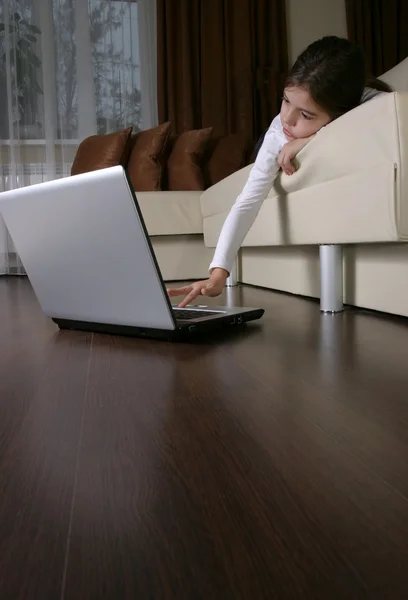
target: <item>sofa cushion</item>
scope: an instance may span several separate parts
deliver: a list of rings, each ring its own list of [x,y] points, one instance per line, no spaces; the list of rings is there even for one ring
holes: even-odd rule
[[[248,143],[244,135],[240,134],[231,134],[220,138],[216,144],[213,152],[207,166],[208,179],[209,185],[213,185],[237,171],[245,166],[248,147]]]
[[[395,91],[400,92],[408,92],[408,57],[381,76],[379,78],[390,85]]]
[[[132,130],[132,126],[121,131],[108,134],[91,136],[82,141],[77,150],[76,155],[71,170],[71,175],[75,175],[91,171],[120,165],[125,166],[128,160],[132,142],[131,138]]]
[[[146,225],[148,233],[152,236],[169,235],[181,235],[202,234],[203,230],[200,200],[201,192],[197,191],[182,192],[166,191],[161,191],[157,192],[141,192],[137,193],[137,197]]]
[[[407,237],[396,231],[391,216],[395,204],[394,167],[389,161],[384,162],[344,177],[321,184],[292,192],[286,196],[277,196],[272,194],[265,200],[255,221],[243,242],[244,247],[304,245],[362,243],[397,241]],[[223,224],[229,210],[223,210],[210,214],[208,205],[203,225],[206,246],[215,247]]]
[[[162,171],[162,159],[169,136],[171,128],[171,122],[166,122],[156,127],[137,133],[135,137],[127,168],[128,172],[133,188],[137,191],[157,191],[161,190]]]
[[[182,133],[176,140],[167,164],[168,188],[171,191],[197,191],[204,190],[205,186],[202,165],[203,157],[207,149],[213,128],[207,128],[205,129],[193,130]]]

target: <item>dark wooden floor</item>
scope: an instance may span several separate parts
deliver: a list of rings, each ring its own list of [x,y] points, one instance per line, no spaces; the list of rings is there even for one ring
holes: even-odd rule
[[[347,313],[338,317],[321,316],[314,302],[249,288],[237,290],[235,301],[268,309],[262,321],[230,336],[195,345],[175,344],[59,331],[42,314],[26,279],[1,279],[0,287],[0,598],[6,600],[125,600],[406,599],[408,587],[408,323],[367,314]]]

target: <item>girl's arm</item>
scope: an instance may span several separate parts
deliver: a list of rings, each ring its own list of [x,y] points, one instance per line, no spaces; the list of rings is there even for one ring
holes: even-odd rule
[[[217,269],[222,269],[230,274],[235,258],[249,230],[253,224],[264,200],[267,196],[279,171],[278,157],[286,140],[283,133],[279,114],[271,124],[243,190],[236,200],[230,211],[222,228],[210,269],[210,273]]]

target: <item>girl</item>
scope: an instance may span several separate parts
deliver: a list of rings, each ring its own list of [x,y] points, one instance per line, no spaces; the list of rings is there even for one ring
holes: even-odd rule
[[[367,81],[365,59],[362,50],[347,40],[330,35],[314,42],[298,57],[287,78],[280,113],[272,122],[265,135],[244,189],[235,202],[223,226],[211,265],[209,278],[184,287],[168,290],[169,296],[186,296],[179,306],[184,307],[200,295],[216,296],[222,293],[238,251],[257,216],[263,202],[267,197],[280,168],[287,175],[293,174],[295,170],[292,160],[322,127],[379,93],[393,91],[384,83],[375,79]]]

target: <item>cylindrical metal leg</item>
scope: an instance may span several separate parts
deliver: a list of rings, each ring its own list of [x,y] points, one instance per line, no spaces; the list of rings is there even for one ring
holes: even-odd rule
[[[227,280],[226,281],[226,286],[228,287],[232,287],[237,286],[238,282],[238,259],[237,257],[232,268],[229,276]]]
[[[235,307],[240,304],[237,304],[237,298],[236,296],[239,289],[237,286],[227,286],[225,290],[225,306],[231,308]]]
[[[320,311],[327,313],[335,313],[343,311],[343,262],[342,247],[339,245],[322,245],[320,248],[320,290],[321,294],[320,299]]]

